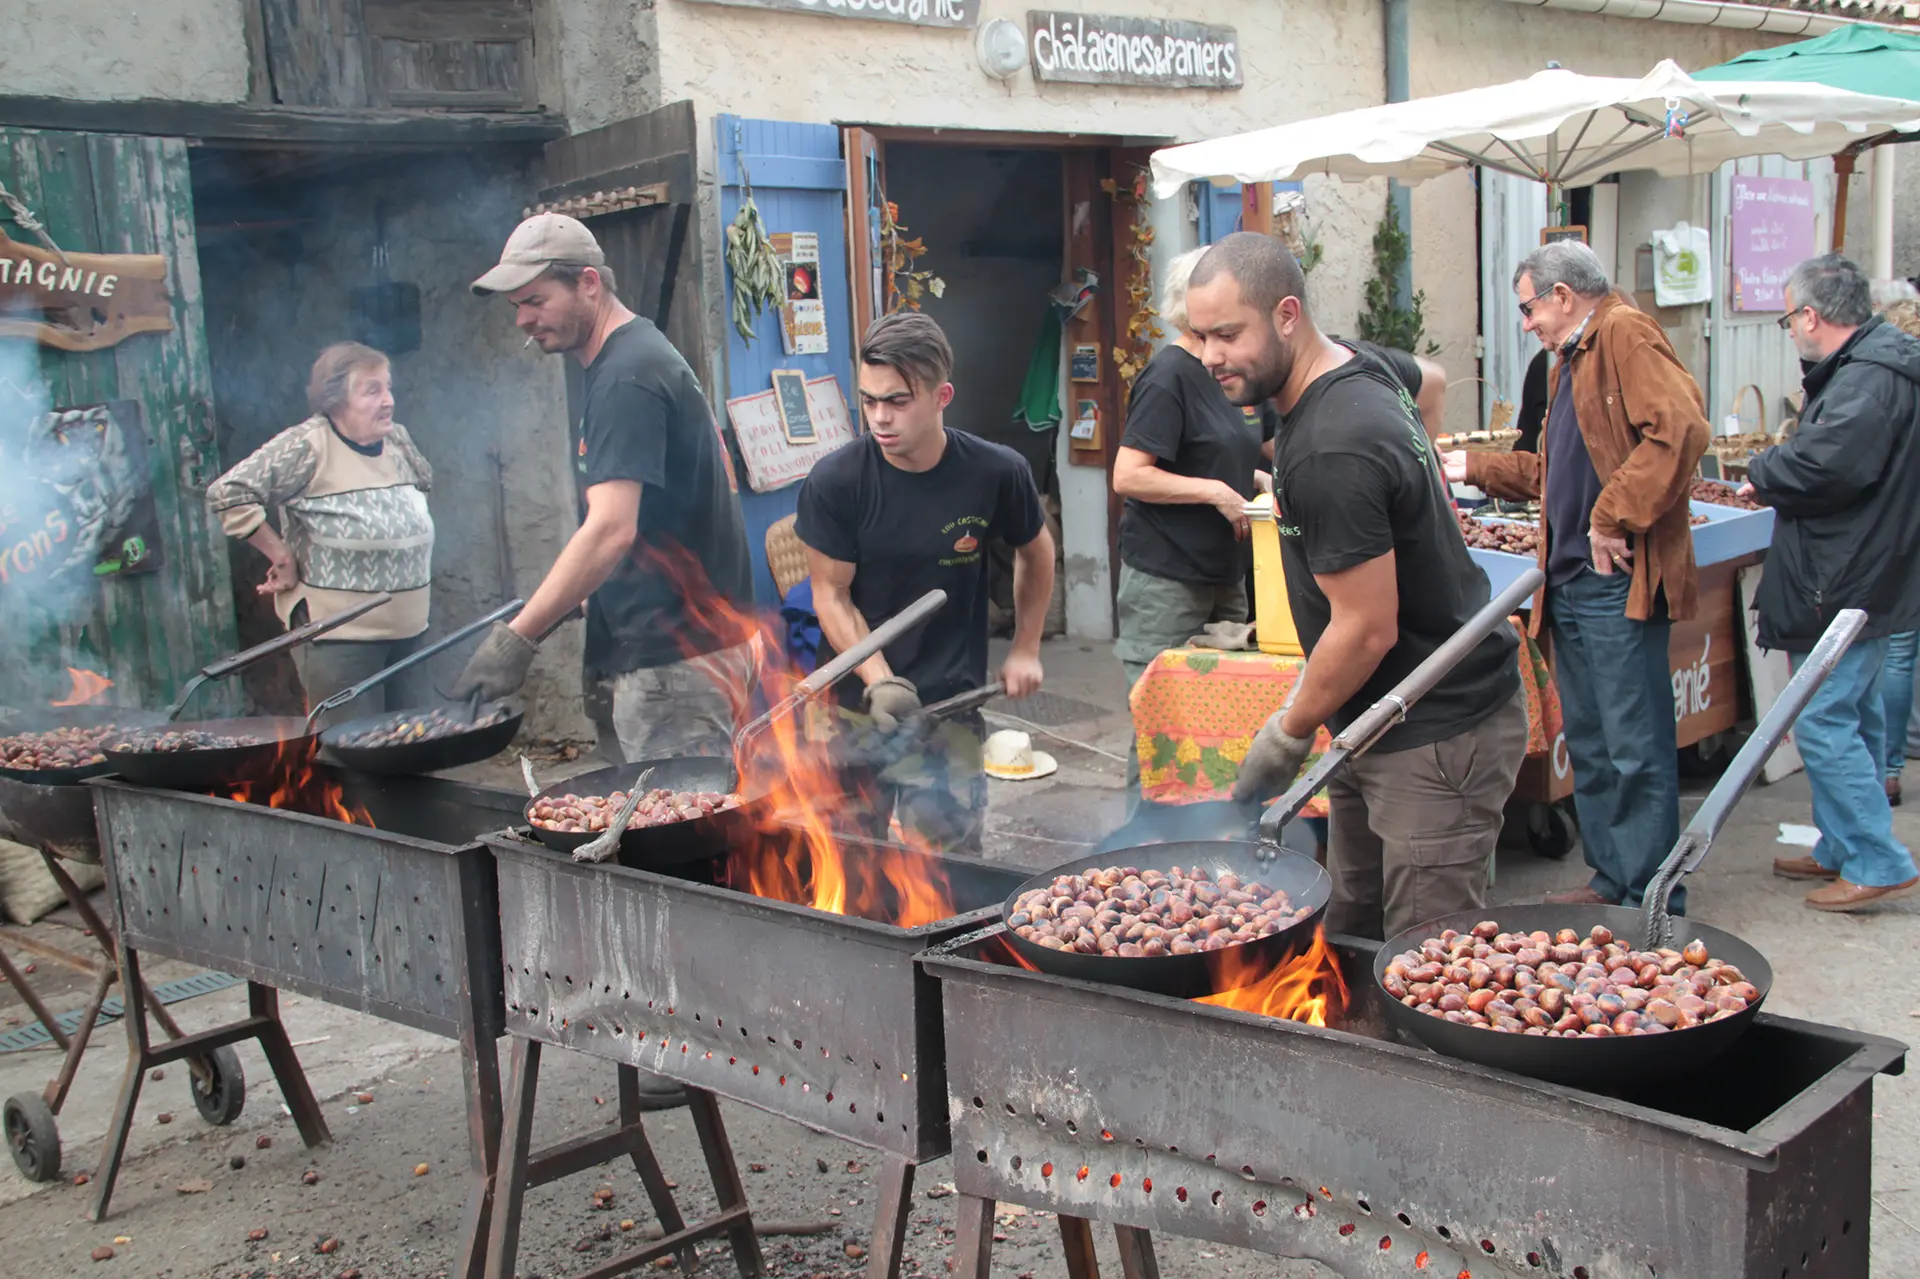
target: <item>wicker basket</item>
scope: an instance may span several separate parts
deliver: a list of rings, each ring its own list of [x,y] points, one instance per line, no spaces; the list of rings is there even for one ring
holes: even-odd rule
[[[806,546],[798,537],[795,531],[796,515],[787,515],[769,526],[765,541],[768,562],[778,591],[783,598],[795,585],[809,577],[809,566]]]

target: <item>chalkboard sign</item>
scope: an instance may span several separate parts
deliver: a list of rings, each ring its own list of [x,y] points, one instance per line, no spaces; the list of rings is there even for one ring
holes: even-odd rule
[[[1588,242],[1587,226],[1582,225],[1549,226],[1542,229],[1540,239],[1541,245],[1562,241],[1575,241],[1583,244]]]
[[[805,374],[798,370],[774,370],[771,376],[786,438],[790,443],[807,444],[816,442],[818,434],[809,405]]]
[[[1802,180],[1735,175],[1730,178],[1732,307],[1739,312],[1784,312],[1786,279],[1796,265],[1815,254],[1815,215],[1812,183]]]

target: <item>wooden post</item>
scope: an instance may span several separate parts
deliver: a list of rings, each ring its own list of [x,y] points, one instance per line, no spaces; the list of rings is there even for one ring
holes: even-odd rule
[[[1241,228],[1247,231],[1256,231],[1262,234],[1273,235],[1273,187],[1269,181],[1243,184],[1241,199]]]

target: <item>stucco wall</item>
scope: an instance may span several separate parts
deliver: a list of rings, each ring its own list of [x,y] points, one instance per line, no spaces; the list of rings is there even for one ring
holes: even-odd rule
[[[531,595],[576,524],[567,462],[566,391],[561,359],[526,350],[504,303],[476,298],[467,286],[493,260],[537,181],[537,167],[526,159],[478,152],[406,161],[331,182],[316,182],[287,198],[296,225],[283,232],[212,236],[201,245],[223,462],[229,464],[307,414],[303,393],[309,367],[323,345],[350,337],[349,292],[373,280],[374,206],[385,209],[390,279],[418,284],[422,297],[422,346],[393,360],[397,414],[435,470],[430,506],[436,523],[431,635],[443,635],[516,595]],[[531,732],[590,737],[579,707],[580,626],[570,623],[546,642],[526,691]],[[242,549],[235,560],[242,615],[264,560]],[[446,687],[471,647],[433,659],[436,684]]]
[[[1412,5],[1410,85],[1414,97],[1450,92],[1523,78],[1553,61],[1585,74],[1644,76],[1661,58],[1671,58],[1687,69],[1713,65],[1746,50],[1784,42],[1782,37],[1665,22],[1592,17],[1558,10],[1530,9],[1496,0],[1451,0]],[[1469,177],[1456,175],[1417,186],[1413,195],[1414,285],[1427,293],[1428,335],[1441,346],[1440,360],[1455,382],[1476,376],[1477,215],[1475,194]],[[1449,397],[1448,427],[1456,431],[1479,426],[1477,386]],[[1623,236],[1636,215],[1624,190],[1620,212]],[[1621,271],[1631,270],[1631,255],[1621,253]]]
[[[691,98],[703,123],[720,111],[778,120],[1045,132],[1088,132],[1151,140],[1193,140],[1377,102],[1383,90],[1380,7],[1375,0],[1321,0],[1315,3],[1238,3],[1199,13],[1189,4],[1163,0],[1059,0],[1056,9],[1228,22],[1239,30],[1245,88],[1225,91],[1144,89],[1038,83],[1027,69],[1004,84],[983,74],[975,60],[972,32],[667,0],[654,0],[661,101]],[[1368,270],[1367,245],[1384,199],[1384,184],[1355,187],[1315,182],[1308,184],[1327,257],[1313,279],[1315,302],[1333,326],[1350,326]],[[1005,18],[1026,29],[1026,0],[982,0],[981,21]],[[703,172],[713,174],[711,132],[702,133]],[[708,327],[718,335],[721,317],[715,300]],[[709,262],[709,279],[721,279],[717,262]],[[717,229],[717,213],[710,204],[705,215]]]
[[[583,132],[642,113],[670,99],[660,96],[659,71],[660,57],[654,14],[657,0],[534,0],[536,26],[535,58],[542,105],[566,114],[573,132]]]
[[[9,0],[3,7],[5,34],[0,40],[0,92],[12,95],[46,96],[86,100],[155,98],[215,102],[240,101],[247,95],[248,61],[239,0],[142,0],[137,6],[63,0]]]

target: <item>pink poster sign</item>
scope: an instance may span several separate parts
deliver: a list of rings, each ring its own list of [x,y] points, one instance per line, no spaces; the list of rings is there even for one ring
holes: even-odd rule
[[[1732,307],[1738,312],[1780,312],[1785,310],[1784,286],[1793,267],[1816,254],[1813,183],[1802,180],[1735,175],[1730,179]]]

